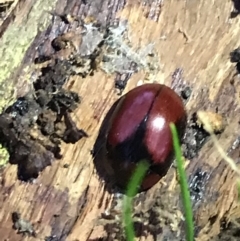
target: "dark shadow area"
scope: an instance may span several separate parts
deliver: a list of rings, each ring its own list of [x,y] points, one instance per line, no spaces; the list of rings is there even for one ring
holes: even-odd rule
[[[186,128],[185,133],[183,137],[182,144],[184,157],[190,160],[191,160],[198,155],[199,152],[203,146],[208,140],[209,138],[209,134],[205,131],[203,127],[198,125],[197,120],[197,113],[194,113],[190,119],[188,126]]]
[[[101,179],[104,180],[106,190],[111,193],[115,193],[117,191],[123,193],[123,190],[119,189],[116,185],[116,180],[115,182],[114,174],[107,162],[106,143],[106,137],[108,129],[110,125],[111,119],[111,117],[120,99],[118,99],[113,105],[108,112],[101,125],[98,136],[94,145],[92,154],[93,156],[93,161],[98,174]]]
[[[240,221],[238,217],[234,222],[230,222],[225,218],[227,217],[223,217],[221,220],[221,231],[219,235],[217,236],[216,241],[230,241],[239,240],[240,235],[239,222]]]
[[[234,10],[230,13],[230,18],[234,18],[238,16],[240,12],[240,0],[232,0],[233,6],[234,6]]]

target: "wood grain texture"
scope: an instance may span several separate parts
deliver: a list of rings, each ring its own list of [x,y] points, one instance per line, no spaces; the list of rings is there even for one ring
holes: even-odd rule
[[[134,49],[143,47],[150,43],[155,43],[155,48],[158,54],[161,68],[159,72],[152,76],[147,81],[156,81],[171,86],[171,75],[176,68],[183,68],[185,82],[192,87],[193,92],[186,106],[189,117],[198,110],[217,110],[227,118],[228,125],[222,134],[218,136],[219,142],[223,148],[234,160],[239,161],[240,155],[240,147],[231,148],[239,136],[240,101],[239,103],[240,83],[238,77],[234,77],[235,69],[229,60],[229,54],[239,43],[240,29],[240,18],[229,19],[232,8],[232,1],[182,1],[174,0],[164,1],[156,0],[139,2],[135,0],[87,0],[86,4],[71,0],[59,0],[55,8],[58,13],[73,13],[80,16],[92,15],[105,24],[116,17],[128,20],[129,37]],[[62,144],[62,150],[63,158],[44,170],[33,184],[21,182],[16,178],[16,166],[8,165],[1,175],[0,202],[0,228],[1,240],[19,241],[24,240],[42,240],[49,235],[56,235],[58,240],[64,241],[107,240],[119,240],[114,234],[116,227],[101,217],[105,211],[120,211],[116,204],[117,196],[107,190],[105,184],[97,174],[91,153],[102,122],[108,110],[118,97],[114,87],[114,76],[107,75],[99,69],[92,77],[71,79],[71,89],[78,92],[83,99],[78,109],[74,113],[73,117],[77,122],[78,126],[87,131],[89,138],[80,140],[76,145]],[[204,194],[201,200],[193,203],[196,232],[196,241],[214,240],[220,231],[221,223],[240,216],[237,200],[236,178],[234,173],[222,159],[210,139],[203,147],[198,155],[186,166],[190,181],[199,168],[208,174],[208,179],[204,187]],[[159,207],[159,218],[168,222],[154,229],[154,232],[144,232],[143,227],[139,228],[139,236],[137,240],[169,240],[180,240],[184,235],[184,228],[181,221],[181,199],[175,169],[171,168],[164,180],[145,193],[140,194],[136,199],[136,209],[145,210],[151,213],[151,207]],[[24,67],[37,55],[36,46],[43,44],[45,53],[51,53],[51,40],[59,34],[75,28],[74,24],[69,27],[61,22],[59,18],[54,18],[52,24],[38,35],[22,60],[22,69],[17,72],[16,76],[22,75]],[[11,213],[18,210],[24,218],[32,221],[37,233],[37,238],[20,236],[12,228]],[[146,74],[143,70],[132,76],[124,93],[138,84],[140,80],[146,82]],[[24,1],[22,7],[27,7],[28,1]],[[69,168],[63,168],[63,164],[69,164]],[[235,84],[229,83],[234,78]]]

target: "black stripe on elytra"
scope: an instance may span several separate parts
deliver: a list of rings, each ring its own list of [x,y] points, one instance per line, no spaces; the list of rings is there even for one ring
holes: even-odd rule
[[[123,142],[118,144],[117,146],[113,147],[107,143],[108,155],[110,159],[115,159],[112,161],[117,162],[119,162],[119,164],[136,163],[140,161],[141,160],[145,159],[151,162],[152,164],[152,156],[148,151],[146,147],[144,142],[144,138],[146,131],[147,123],[149,115],[153,107],[155,100],[160,93],[162,89],[162,87],[160,87],[152,101],[151,105],[147,113],[144,117],[143,119],[137,127],[135,132],[130,136]]]

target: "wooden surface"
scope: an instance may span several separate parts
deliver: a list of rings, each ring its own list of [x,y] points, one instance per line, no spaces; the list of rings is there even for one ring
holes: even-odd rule
[[[119,0],[107,1],[87,0],[86,4],[71,0],[67,1],[59,0],[54,8],[59,13],[73,13],[77,15],[92,15],[105,24],[116,16],[121,19],[128,21],[128,29],[129,38],[134,49],[141,48],[150,43],[155,43],[155,49],[159,57],[160,70],[146,79],[146,74],[143,70],[133,75],[129,81],[124,93],[135,86],[140,82],[151,82],[156,81],[171,86],[171,75],[176,68],[182,68],[184,72],[184,81],[191,86],[193,91],[186,107],[189,116],[198,110],[217,110],[227,118],[227,125],[223,133],[218,136],[219,142],[223,148],[234,160],[239,161],[240,155],[240,149],[239,145],[232,147],[239,135],[240,99],[240,81],[238,77],[234,77],[235,67],[229,60],[229,53],[238,46],[240,33],[240,18],[229,19],[232,8],[232,1],[182,1],[172,0],[166,1],[156,0],[139,2],[135,0]],[[44,240],[48,235],[57,236],[57,240],[78,241],[91,240],[121,240],[114,233],[122,233],[121,227],[115,219],[111,220],[102,217],[104,213],[114,213],[114,219],[119,216],[121,200],[116,194],[108,192],[103,181],[99,177],[96,172],[91,153],[102,122],[107,112],[118,96],[114,86],[115,75],[109,75],[98,69],[93,75],[83,79],[79,77],[71,80],[75,82],[71,88],[82,96],[82,102],[73,116],[79,127],[83,128],[90,136],[74,145],[68,144],[62,144],[62,150],[63,158],[44,170],[36,181],[32,184],[18,181],[16,177],[16,166],[8,165],[1,175],[0,202],[0,232],[1,240],[17,241],[24,240]],[[210,139],[203,147],[198,156],[193,159],[186,168],[190,179],[198,168],[207,172],[208,176],[205,186],[203,198],[199,201],[193,203],[196,232],[196,241],[216,240],[222,223],[240,216],[236,200],[237,194],[235,182],[235,175],[218,153]],[[185,235],[181,220],[181,208],[180,195],[174,168],[171,168],[166,177],[146,193],[140,194],[136,199],[135,213],[142,209],[151,214],[153,208],[158,210],[158,221],[156,226],[148,215],[144,215],[143,219],[147,226],[155,226],[144,231],[144,227],[139,228],[137,240],[162,240],[166,237],[170,240],[180,240]],[[35,33],[36,39],[32,42],[25,55],[19,57],[18,68],[11,69],[11,76],[24,76],[24,67],[33,61],[35,55],[34,50],[41,42],[51,52],[50,42],[60,32],[67,32],[68,28],[58,17],[46,27]],[[11,212],[20,211],[23,218],[31,221],[37,233],[37,237],[23,237],[15,232],[12,228]],[[19,1],[19,9],[14,13],[26,15],[29,10],[28,5],[30,1]],[[17,22],[13,19],[6,28],[5,32]],[[69,164],[69,168],[63,168],[63,164]],[[19,25],[24,24],[19,17]],[[42,1],[43,6],[48,1]],[[234,78],[234,84],[229,83]],[[1,61],[7,61],[6,57]]]

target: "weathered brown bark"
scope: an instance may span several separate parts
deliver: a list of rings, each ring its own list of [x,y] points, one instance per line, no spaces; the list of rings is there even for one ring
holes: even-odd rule
[[[157,80],[170,86],[172,72],[177,68],[183,68],[185,81],[192,87],[193,93],[186,106],[189,116],[198,110],[217,110],[227,118],[228,123],[223,133],[218,136],[221,146],[236,162],[240,157],[240,146],[231,147],[239,136],[240,101],[239,103],[240,86],[238,77],[234,77],[235,67],[229,60],[229,54],[238,44],[240,33],[239,25],[240,18],[228,19],[233,6],[230,1],[182,1],[172,0],[163,2],[158,0],[146,1],[124,0],[87,0],[86,4],[82,2],[73,0],[59,0],[54,8],[57,13],[73,13],[77,15],[92,15],[104,23],[110,21],[116,17],[128,20],[130,41],[135,49],[154,42],[158,53],[161,70],[149,81]],[[83,100],[73,117],[77,120],[77,124],[89,133],[90,137],[80,141],[74,145],[62,145],[63,159],[55,162],[44,170],[34,184],[19,182],[16,177],[16,166],[8,165],[1,175],[0,202],[0,232],[1,240],[42,240],[49,235],[56,235],[58,239],[70,241],[79,240],[113,240],[114,230],[101,220],[101,215],[107,210],[112,210],[115,197],[105,189],[105,185],[96,173],[92,157],[90,153],[96,140],[101,123],[110,107],[118,97],[113,84],[114,76],[108,76],[103,72],[99,70],[95,74],[84,79],[78,78],[73,79],[74,83],[71,88],[82,96]],[[190,162],[187,167],[187,173],[191,179],[194,175],[195,171],[199,168],[208,174],[203,196],[201,200],[193,203],[196,232],[196,240],[209,240],[219,234],[222,222],[239,217],[235,174],[222,159],[210,139],[200,151],[199,155]],[[180,227],[180,232],[172,232],[174,222],[163,226],[163,232],[155,236],[155,240],[161,240],[166,236],[171,240],[180,240],[184,233],[184,227],[178,225],[180,219],[177,210],[181,210],[180,195],[174,168],[172,168],[164,179],[166,185],[161,182],[147,192],[142,194],[137,197],[140,203],[139,209],[149,209],[155,201],[160,199],[160,213],[167,212],[169,217],[163,214],[163,219],[176,221],[177,231]],[[36,38],[23,56],[21,56],[17,66],[11,72],[11,76],[18,76],[18,85],[23,86],[19,81],[19,76],[24,76],[24,68],[32,62],[35,55],[36,47],[45,41],[46,53],[51,53],[50,41],[56,36],[58,31],[63,32],[67,31],[67,26],[63,24],[59,18],[55,18],[54,23],[36,33]],[[11,213],[15,211],[21,212],[23,218],[30,220],[34,224],[37,234],[36,238],[25,238],[15,232],[12,228]],[[19,8],[15,11],[16,17],[2,31],[2,35],[17,23],[24,24],[21,20],[31,10],[30,6],[34,1],[23,1],[19,0]],[[134,87],[140,79],[144,79],[145,73],[143,71],[132,76],[125,91]],[[139,229],[140,235],[137,240],[154,240],[153,233],[143,234],[143,230]],[[26,90],[18,91],[18,95],[22,95]],[[63,168],[65,163],[69,164],[69,169]],[[9,61],[5,57],[0,61]],[[235,78],[235,84],[229,83]],[[43,5],[48,3],[43,1]]]

